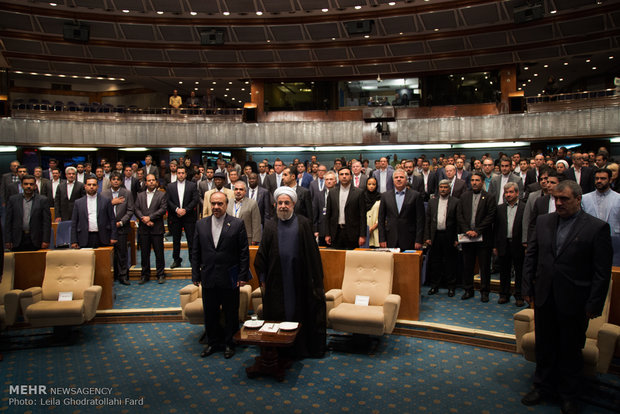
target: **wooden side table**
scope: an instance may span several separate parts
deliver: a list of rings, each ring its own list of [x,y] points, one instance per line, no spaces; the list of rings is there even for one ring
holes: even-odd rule
[[[260,356],[255,357],[255,361],[253,365],[246,368],[246,373],[249,378],[254,378],[260,375],[269,375],[274,377],[280,382],[284,380],[286,370],[292,365],[292,361],[288,359],[280,357],[278,350],[280,348],[292,347],[300,327],[294,330],[280,330],[275,333],[262,332],[258,329],[252,329],[243,327],[233,336],[236,343],[248,345],[256,345],[260,347]]]

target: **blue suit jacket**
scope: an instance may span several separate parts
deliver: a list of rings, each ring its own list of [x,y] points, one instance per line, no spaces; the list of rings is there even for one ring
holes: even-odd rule
[[[310,185],[313,180],[313,179],[312,175],[306,172],[304,172],[303,175],[301,182],[301,186],[307,189],[309,189]],[[299,180],[297,177],[297,182],[299,186]]]
[[[250,281],[249,264],[249,251],[247,235],[244,222],[227,214],[224,218],[224,222],[217,247],[215,247],[211,231],[213,215],[197,221],[192,248],[192,281],[201,283],[204,288],[235,288],[238,281]]]
[[[620,266],[620,194],[612,191],[606,196],[611,198],[610,203],[610,207],[605,218],[601,218],[609,224],[611,233],[612,244],[614,252],[613,261],[613,266]],[[596,191],[583,195],[582,200],[582,207],[585,212],[597,218],[596,199]]]
[[[117,232],[116,221],[112,205],[109,199],[97,193],[97,219],[99,239],[101,244],[105,245],[109,245],[111,240],[117,240]],[[72,217],[71,242],[76,243],[81,247],[85,247],[88,243],[88,220],[87,195],[75,201]]]
[[[389,165],[386,169],[387,173],[386,178],[386,191],[393,190],[394,186],[393,181],[393,177],[394,169],[390,166]],[[381,177],[380,179],[381,172],[380,170],[377,170],[373,171],[373,177],[375,177],[377,181],[377,189],[378,191],[380,187],[381,189],[380,183]]]

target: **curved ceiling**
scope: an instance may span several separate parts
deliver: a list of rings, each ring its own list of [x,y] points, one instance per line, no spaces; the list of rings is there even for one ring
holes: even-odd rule
[[[423,0],[407,1],[363,0],[66,0],[33,1],[3,1],[0,5],[0,51],[12,71],[85,76],[123,78],[144,86],[172,88],[180,85],[206,85],[219,80],[241,84],[254,79],[294,80],[341,79],[416,76],[438,73],[460,73],[516,65],[520,72],[520,88],[524,83],[527,95],[539,93],[551,73],[567,84],[592,73],[610,73],[618,69],[620,33],[620,0],[467,0],[459,1]],[[84,44],[63,39],[64,23],[87,25],[90,30],[90,40]],[[203,46],[199,34],[208,28],[224,30],[223,44]],[[372,20],[368,34],[349,34],[346,22]],[[538,19],[517,23],[519,13],[532,14],[538,4],[542,13]]]

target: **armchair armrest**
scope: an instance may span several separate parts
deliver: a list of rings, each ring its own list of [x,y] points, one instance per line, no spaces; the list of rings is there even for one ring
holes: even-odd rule
[[[516,349],[517,353],[523,354],[522,341],[523,336],[527,333],[534,331],[534,310],[530,308],[524,309],[518,312],[513,316],[516,341]]]
[[[401,302],[401,296],[394,294],[389,294],[386,298],[384,302],[383,308],[384,314],[384,327],[385,333],[391,333],[395,326]]]
[[[16,289],[10,291],[6,293],[4,297],[5,315],[5,319],[4,323],[8,326],[12,326],[15,322],[16,319],[19,312],[20,303],[19,302],[22,290]]]
[[[95,316],[102,292],[102,287],[97,285],[93,285],[84,290],[84,298],[83,302],[84,306],[84,312],[85,320],[88,321],[92,320]]]
[[[240,287],[239,290],[240,294],[239,307],[239,321],[245,321],[248,317],[248,311],[250,306],[252,293],[252,289],[250,285],[246,283],[246,285]]]
[[[262,305],[262,291],[260,287],[259,287],[252,291],[251,296],[252,309],[258,314],[259,307]]]
[[[179,292],[180,296],[180,304],[182,309],[185,309],[186,305],[194,301],[198,298],[198,294],[200,287],[192,284],[184,286]]]
[[[23,291],[20,296],[20,306],[23,314],[26,315],[26,310],[31,304],[39,302],[42,298],[42,287],[32,287]]]
[[[598,331],[597,344],[599,351],[599,357],[597,365],[597,371],[600,373],[607,373],[609,366],[614,355],[620,334],[620,326],[615,325],[608,323],[604,323]]]
[[[331,327],[329,316],[330,311],[341,304],[343,299],[343,293],[341,289],[332,289],[325,293],[326,305],[326,317],[327,327]]]

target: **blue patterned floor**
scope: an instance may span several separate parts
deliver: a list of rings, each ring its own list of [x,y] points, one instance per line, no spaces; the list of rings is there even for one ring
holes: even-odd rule
[[[182,260],[181,267],[191,267],[191,263],[189,261],[189,257],[187,249],[181,249],[180,253],[180,257]],[[173,262],[172,253],[171,248],[164,250],[165,266],[168,269]],[[151,252],[150,259],[151,270],[156,269],[156,265],[155,256],[152,250]],[[138,250],[136,259],[137,263],[136,264],[135,269],[142,269],[141,260],[141,254]]]
[[[464,292],[462,289],[456,289],[456,295],[450,299],[447,295],[447,289],[440,289],[439,295],[427,296],[428,287],[422,287],[422,292],[420,304],[420,320],[457,326],[512,334],[514,332],[513,315],[521,309],[516,307],[513,296],[508,304],[500,305],[496,303],[500,295],[491,292],[489,303],[481,303],[479,291],[475,291],[475,297],[467,300],[459,299]]]
[[[115,281],[114,290],[115,294],[114,309],[133,309],[179,307],[180,305],[179,290],[192,282],[188,279],[166,279],[165,284],[158,284],[156,278],[151,278],[150,281],[143,285],[139,285],[137,280],[132,280],[130,286],[124,286]]]
[[[320,360],[306,360],[295,363],[281,384],[270,378],[247,379],[244,368],[252,364],[257,351],[256,347],[238,347],[235,357],[227,361],[220,353],[204,359],[198,357],[203,347],[197,343],[203,327],[180,323],[147,323],[143,324],[100,324],[81,327],[78,343],[72,346],[30,350],[26,349],[5,353],[0,372],[0,412],[109,413],[130,413],[145,409],[153,413],[343,413],[494,413],[558,413],[560,408],[551,404],[530,408],[522,406],[519,399],[530,389],[534,364],[525,361],[520,355],[449,343],[393,335],[384,338],[375,356],[333,353]],[[51,387],[98,387],[111,389],[111,394],[103,397],[142,401],[143,407],[101,405],[96,407],[67,405],[63,398],[57,404],[41,407],[39,398],[23,397],[34,400],[37,405],[32,407],[9,405],[9,385],[44,385]],[[586,407],[584,413],[604,414],[610,412],[598,407]],[[610,375],[600,377],[620,387],[620,380]],[[93,396],[78,396],[90,400]]]

